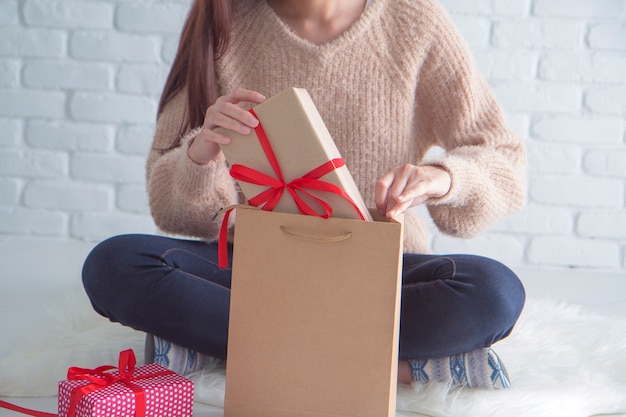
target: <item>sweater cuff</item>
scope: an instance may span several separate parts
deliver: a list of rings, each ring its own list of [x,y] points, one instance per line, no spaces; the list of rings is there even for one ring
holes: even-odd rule
[[[459,207],[466,205],[479,190],[484,187],[484,177],[475,172],[475,166],[463,159],[458,157],[450,155],[437,160],[429,161],[427,165],[440,167],[444,169],[449,173],[451,180],[450,189],[444,196],[437,198],[432,198],[427,200],[425,204],[434,206],[445,205],[449,205]]]
[[[188,192],[194,194],[201,190],[206,190],[210,187],[217,188],[227,188],[232,185],[224,154],[220,153],[216,159],[203,164],[199,164],[192,160],[188,155],[188,151],[189,147],[202,128],[196,128],[184,136],[181,140],[181,153],[177,165],[177,170],[181,178],[185,179],[183,183]]]
[[[189,149],[191,145],[194,141],[203,128],[201,127],[196,127],[196,128],[189,131],[181,140],[181,146],[190,161],[195,163],[196,162],[190,159],[189,155]],[[196,163],[198,165],[203,165],[201,164],[200,164]]]

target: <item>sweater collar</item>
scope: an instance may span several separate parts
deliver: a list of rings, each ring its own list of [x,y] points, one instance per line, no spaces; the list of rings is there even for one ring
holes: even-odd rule
[[[259,13],[270,30],[277,31],[282,38],[292,46],[307,50],[313,53],[321,53],[339,50],[348,45],[368,31],[372,29],[372,25],[376,22],[384,7],[385,0],[369,0],[365,9],[356,21],[347,29],[337,37],[321,44],[316,44],[297,35],[275,12],[266,0],[261,0],[259,3]]]

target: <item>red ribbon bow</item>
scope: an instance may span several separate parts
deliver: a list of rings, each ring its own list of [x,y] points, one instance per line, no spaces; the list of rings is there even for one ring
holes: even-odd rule
[[[68,417],[75,417],[78,404],[83,397],[91,393],[107,387],[119,382],[132,389],[135,395],[135,417],[145,417],[146,407],[145,393],[143,388],[133,383],[134,381],[161,376],[174,374],[174,372],[169,370],[141,376],[133,376],[136,363],[135,355],[132,348],[121,352],[119,356],[118,369],[119,376],[109,372],[106,372],[116,368],[112,366],[101,366],[94,369],[90,369],[74,367],[68,368],[67,380],[87,380],[91,383],[75,389],[71,393]]]
[[[361,219],[366,220],[364,216],[352,199],[344,190],[334,184],[318,179],[332,171],[345,165],[343,158],[336,158],[321,165],[302,176],[287,183],[284,178],[280,166],[265,132],[260,122],[254,130],[265,154],[277,177],[275,178],[257,170],[238,164],[232,165],[230,175],[237,180],[269,187],[268,189],[249,199],[248,204],[257,207],[261,206],[263,210],[272,211],[278,203],[286,189],[292,197],[299,211],[303,214],[316,216],[324,218],[329,218],[332,212],[332,207],[325,201],[307,191],[306,189],[330,192],[339,195],[351,204]],[[220,268],[224,268],[228,265],[227,244],[227,238],[228,220],[232,209],[228,209],[225,214],[221,226],[218,244],[218,264]],[[298,193],[302,193],[320,204],[322,208],[321,215],[308,205]],[[258,120],[256,113],[252,109],[248,111]]]

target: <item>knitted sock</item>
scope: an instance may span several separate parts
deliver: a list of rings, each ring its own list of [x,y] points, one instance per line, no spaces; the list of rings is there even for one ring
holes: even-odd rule
[[[447,383],[456,387],[466,386],[472,388],[491,390],[506,389],[511,388],[508,374],[495,352],[490,348],[484,348],[471,352],[439,358],[409,360],[413,378],[416,382],[432,382]]]
[[[155,353],[154,362],[181,375],[188,375],[206,368],[214,368],[219,366],[223,366],[223,361],[219,359],[206,355],[197,352],[172,343],[164,339],[154,336],[155,348]]]

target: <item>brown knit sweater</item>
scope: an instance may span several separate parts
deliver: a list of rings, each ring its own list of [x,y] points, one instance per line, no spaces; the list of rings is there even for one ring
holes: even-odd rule
[[[374,185],[376,180],[393,167],[405,164],[434,164],[445,168],[451,175],[452,187],[446,196],[426,203],[436,225],[443,233],[461,237],[473,237],[503,217],[521,208],[524,201],[525,151],[522,142],[506,127],[500,108],[480,75],[452,21],[436,0],[373,0],[356,22],[338,38],[318,46],[300,38],[284,24],[264,0],[233,0],[234,23],[230,47],[217,63],[219,84],[222,94],[241,87],[258,91],[269,97],[289,87],[307,88],[369,206],[374,207]],[[239,197],[223,158],[204,165],[197,165],[187,157],[188,142],[194,135],[193,131],[185,136],[181,146],[165,153],[153,149],[148,159],[147,182],[152,213],[157,225],[166,232],[212,240],[216,238],[222,217],[213,218],[219,208],[237,203]],[[158,118],[154,148],[167,148],[176,138],[187,104],[184,90],[168,104]],[[427,231],[414,209],[406,215],[405,252],[429,253]],[[433,145],[445,149],[445,155],[427,162],[422,158]]]

